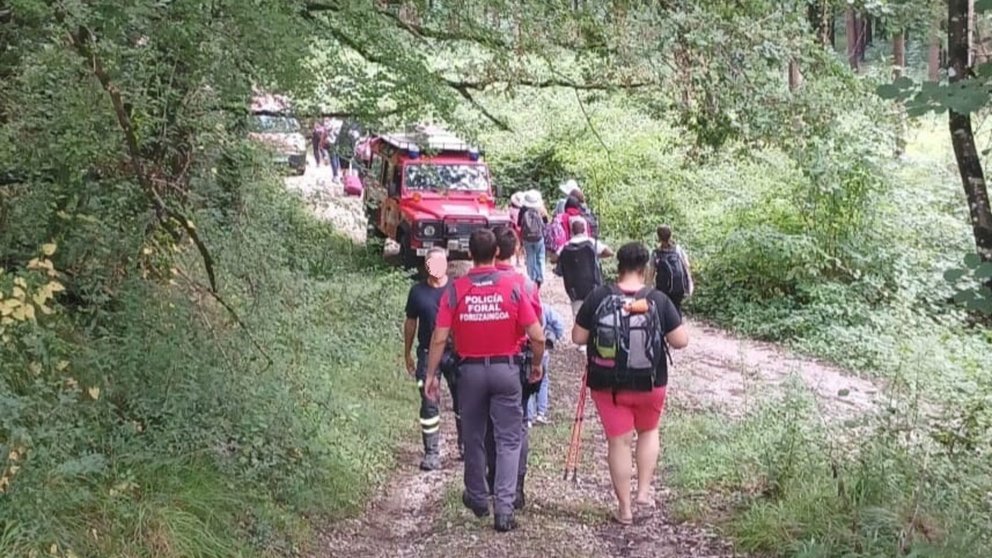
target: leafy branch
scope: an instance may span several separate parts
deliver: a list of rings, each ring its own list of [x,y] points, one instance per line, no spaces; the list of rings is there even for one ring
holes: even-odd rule
[[[92,34],[86,27],[80,26],[75,33],[69,33],[70,41],[76,50],[87,63],[87,69],[90,70],[110,99],[128,151],[130,164],[137,180],[151,200],[160,221],[164,223],[170,218],[178,223],[186,232],[194,243],[202,259],[212,292],[217,293],[217,286],[213,258],[197,231],[191,220],[180,211],[168,206],[157,190],[152,179],[142,164],[139,146],[132,122],[124,103],[120,90],[112,80],[91,45],[94,41]]]

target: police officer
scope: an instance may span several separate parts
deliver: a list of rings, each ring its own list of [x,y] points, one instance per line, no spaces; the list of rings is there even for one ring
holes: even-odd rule
[[[524,489],[529,451],[529,440],[526,416],[526,405],[529,397],[539,389],[541,383],[533,384],[528,381],[533,354],[526,335],[521,335],[519,356],[518,363],[521,367],[522,399],[521,403],[524,409],[524,415],[521,425],[522,432],[520,456],[517,477],[517,485],[514,505],[514,509],[523,509],[526,499]],[[510,262],[518,247],[518,239],[511,227],[497,227],[494,231],[497,243],[497,260],[495,265],[498,270],[513,274],[524,294],[524,299],[530,302],[540,323],[543,323],[542,315],[543,311],[537,284],[525,275],[518,272]],[[495,477],[495,444],[491,427],[486,436],[487,462],[487,479],[492,490]]]
[[[419,468],[427,472],[441,467],[439,447],[440,429],[440,415],[437,402],[424,396],[424,379],[426,375],[428,349],[442,295],[448,288],[447,261],[445,251],[441,248],[431,248],[425,256],[426,279],[412,286],[408,294],[405,311],[406,317],[404,324],[404,356],[408,372],[416,377],[421,395],[421,403],[419,417],[424,448],[424,456]],[[459,456],[462,452],[461,423],[458,408],[457,390],[455,386],[456,366],[450,351],[444,351],[441,367],[452,396],[458,439]],[[415,336],[418,342],[415,362],[411,352]]]
[[[541,365],[544,349],[544,334],[531,305],[526,302],[515,274],[497,270],[495,264],[497,249],[496,238],[492,231],[480,229],[470,235],[469,250],[475,265],[467,275],[454,281],[452,286],[442,298],[429,351],[425,391],[428,398],[437,400],[439,385],[437,373],[449,334],[453,337],[455,352],[460,356],[457,387],[462,414],[465,449],[463,502],[478,518],[489,514],[485,469],[486,463],[484,442],[488,419],[492,419],[496,450],[496,472],[494,498],[494,528],[501,533],[517,527],[513,514],[523,415],[520,374],[517,362],[521,336],[525,331],[530,340],[535,356],[529,380],[539,382],[543,373]]]

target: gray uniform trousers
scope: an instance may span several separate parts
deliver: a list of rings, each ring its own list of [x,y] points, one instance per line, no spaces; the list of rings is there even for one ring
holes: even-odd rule
[[[527,463],[529,452],[529,431],[527,427],[526,414],[526,401],[527,397],[522,395],[523,400],[522,404],[521,425],[521,445],[519,461],[517,472],[517,479],[518,487],[522,484],[527,472]],[[485,441],[487,457],[487,481],[490,485],[490,491],[494,490],[495,467],[496,461],[496,448],[493,429],[490,421]]]
[[[494,440],[496,473],[494,485],[494,513],[499,514],[509,514],[513,511],[521,447],[523,412],[520,402],[522,395],[518,365],[510,358],[509,362],[493,362],[487,363],[463,362],[459,367],[458,388],[462,419],[465,448],[464,465],[464,482],[467,497],[472,504],[479,507],[488,507],[487,465],[485,441],[490,419]]]

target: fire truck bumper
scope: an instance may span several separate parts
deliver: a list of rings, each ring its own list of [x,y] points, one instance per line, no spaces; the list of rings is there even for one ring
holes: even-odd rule
[[[468,238],[462,239],[452,239],[445,241],[425,241],[421,247],[416,248],[416,252],[418,256],[425,256],[429,250],[435,246],[441,247],[445,249],[448,255],[449,259],[457,259],[468,258]]]

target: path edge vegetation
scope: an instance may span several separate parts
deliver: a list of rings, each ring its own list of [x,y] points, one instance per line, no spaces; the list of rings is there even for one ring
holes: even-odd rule
[[[940,28],[942,1],[781,3],[772,19],[764,2],[659,3],[641,12],[589,2],[546,2],[523,18],[512,2],[416,3],[214,1],[56,3],[16,0],[0,8],[0,39],[9,47],[0,59],[0,302],[4,316],[0,368],[0,549],[5,553],[176,555],[285,554],[307,538],[303,515],[350,511],[389,466],[388,445],[401,434],[408,394],[391,381],[370,385],[352,369],[372,347],[392,344],[390,300],[398,302],[402,281],[286,203],[277,180],[241,145],[243,105],[255,84],[293,91],[314,114],[329,97],[355,113],[393,125],[426,115],[451,118],[470,130],[526,130],[498,105],[539,92],[568,97],[573,117],[555,139],[582,147],[561,153],[538,146],[521,162],[544,169],[523,176],[552,192],[562,175],[577,174],[599,199],[617,200],[603,221],[616,237],[645,238],[659,217],[670,218],[711,264],[702,283],[722,286],[695,308],[749,334],[786,339],[857,369],[880,370],[908,395],[867,441],[841,459],[825,452],[814,412],[801,400],[758,410],[747,422],[712,431],[716,418],[688,416],[681,434],[689,451],[672,477],[687,487],[725,487],[738,504],[729,524],[745,546],[785,554],[870,556],[893,551],[977,551],[990,545],[974,527],[987,521],[988,378],[980,318],[943,300],[956,293],[930,276],[961,257],[918,250],[898,214],[933,214],[933,243],[971,252],[957,229],[968,200],[917,187],[897,205],[881,203],[911,170],[880,161],[879,152],[898,147],[898,112],[864,92],[891,75],[888,59],[872,64],[871,29],[887,28],[910,56]],[[674,200],[645,189],[661,182],[655,174],[624,176],[629,169],[662,169],[687,187],[740,204],[693,208],[720,227],[741,226],[727,243],[692,231]],[[670,133],[652,151],[612,149],[603,120],[631,115]],[[949,98],[958,114],[983,110],[988,98],[980,65]],[[988,268],[978,257],[950,275],[974,294],[956,297],[977,310]],[[939,325],[941,343],[892,348],[900,323]],[[929,390],[954,403],[951,414],[921,423],[913,397]],[[848,67],[838,60],[833,28],[842,13],[858,41],[847,40]],[[952,59],[962,64],[961,1],[953,1]],[[734,199],[720,181],[744,175],[760,187]],[[811,515],[810,502],[834,493],[829,523]],[[437,53],[465,53],[465,67],[437,70]],[[381,400],[387,419],[367,429],[369,400]],[[860,335],[876,341],[862,351],[831,352],[830,341],[852,348]],[[375,334],[340,325],[377,316]],[[356,298],[338,290],[350,280],[368,289]],[[386,379],[393,365],[381,358],[372,370]],[[729,447],[751,460],[739,471]],[[920,85],[917,100],[930,100],[934,89]],[[687,470],[708,471],[702,478],[677,478]],[[591,165],[589,153],[604,155],[608,165]],[[857,246],[879,249],[868,261]],[[894,475],[873,476],[878,462]],[[904,79],[895,89],[918,90]]]

